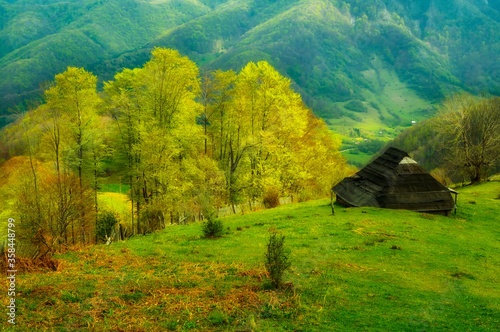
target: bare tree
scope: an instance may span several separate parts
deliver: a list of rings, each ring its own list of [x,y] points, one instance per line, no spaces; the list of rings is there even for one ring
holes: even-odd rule
[[[459,172],[465,176],[473,183],[481,182],[487,176],[489,171],[499,164],[500,160],[500,98],[496,97],[488,99],[463,94],[452,97],[443,104],[443,113],[436,125],[441,126],[442,138],[441,142],[444,146],[444,161],[452,172]]]

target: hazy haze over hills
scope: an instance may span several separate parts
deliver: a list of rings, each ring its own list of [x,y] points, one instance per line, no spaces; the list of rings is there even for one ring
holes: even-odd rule
[[[413,119],[420,120],[434,113],[431,105],[452,92],[464,89],[476,93],[500,94],[500,67],[498,59],[500,52],[500,1],[472,0],[377,0],[371,1],[349,0],[344,1],[322,0],[191,0],[142,1],[126,0],[47,1],[0,1],[0,92],[2,99],[2,111],[26,97],[35,97],[42,82],[50,80],[69,65],[87,67],[104,80],[111,79],[114,73],[125,67],[137,67],[147,61],[152,46],[174,47],[206,68],[239,69],[249,61],[266,60],[294,81],[296,88],[315,112],[348,135],[348,128],[357,126],[364,130],[378,133],[380,129],[407,125]]]

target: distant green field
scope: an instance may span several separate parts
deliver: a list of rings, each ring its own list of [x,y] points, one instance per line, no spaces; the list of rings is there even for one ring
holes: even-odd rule
[[[361,153],[357,153],[355,154],[348,150],[345,151],[341,153],[346,159],[348,162],[359,167],[362,167],[368,163],[373,156],[371,154]]]
[[[350,115],[335,119],[325,119],[331,130],[339,134],[345,142],[351,142],[344,147],[351,147],[354,143],[367,139],[388,142],[394,138],[401,132],[412,125],[412,121],[419,122],[431,116],[435,111],[435,105],[419,97],[416,93],[400,80],[394,71],[383,67],[376,56],[372,61],[373,68],[362,73],[369,83],[370,89],[364,89],[361,102],[366,112],[351,112],[348,108],[349,102],[336,103],[339,107],[345,110]],[[348,162],[357,166],[366,164],[377,151],[371,154],[365,153],[356,153],[352,151],[342,153]]]
[[[100,192],[109,192],[118,193],[127,194],[130,189],[130,186],[125,184],[117,183],[111,183],[107,184],[101,184]]]
[[[211,240],[201,238],[201,224],[172,225],[161,231],[122,242],[79,249],[59,256],[61,263],[57,272],[19,274],[17,280],[17,331],[49,330],[142,331],[449,331],[497,331],[500,324],[500,235],[498,224],[500,212],[500,182],[489,182],[482,185],[460,188],[458,212],[453,218],[396,210],[387,210],[372,208],[344,208],[337,206],[336,215],[332,217],[328,199],[284,206],[269,210],[223,218],[228,233],[221,239]],[[285,244],[291,253],[292,268],[284,277],[289,282],[287,290],[274,291],[267,289],[264,256],[269,229],[276,229],[285,235]]]

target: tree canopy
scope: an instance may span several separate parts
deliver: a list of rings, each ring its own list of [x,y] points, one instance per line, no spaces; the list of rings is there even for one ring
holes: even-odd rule
[[[139,68],[122,70],[115,75],[114,79],[104,83],[103,91],[97,91],[97,77],[83,69],[71,67],[57,76],[45,93],[45,102],[21,116],[6,132],[7,144],[25,158],[17,161],[23,165],[17,171],[15,200],[19,216],[29,233],[34,248],[43,243],[46,253],[64,244],[97,241],[106,225],[98,224],[109,219],[97,199],[102,179],[110,176],[129,187],[131,206],[131,220],[122,220],[136,233],[142,233],[213,213],[222,207],[248,203],[251,207],[272,196],[275,203],[283,196],[298,200],[327,196],[332,183],[345,175],[349,168],[339,153],[340,141],[303,103],[299,94],[293,91],[290,80],[282,75],[267,62],[249,63],[239,72],[216,70],[200,74],[195,63],[175,50],[155,48],[149,61]]]

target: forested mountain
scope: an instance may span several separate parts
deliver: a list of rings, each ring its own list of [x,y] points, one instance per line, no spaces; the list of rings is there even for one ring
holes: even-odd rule
[[[266,60],[294,82],[295,88],[314,111],[346,134],[354,125],[377,134],[380,129],[410,124],[411,119],[420,120],[433,113],[432,104],[452,92],[460,90],[500,95],[500,66],[497,58],[500,53],[500,0],[426,0],[418,1],[396,0],[184,0],[146,1],[124,0],[47,1],[25,0],[14,1],[0,0],[0,94],[2,98],[2,110],[38,93],[40,85],[68,66],[84,66],[103,80],[109,80],[115,72],[127,67],[138,67],[147,61],[154,46],[172,47],[193,59],[203,68],[240,69],[249,61]]]

